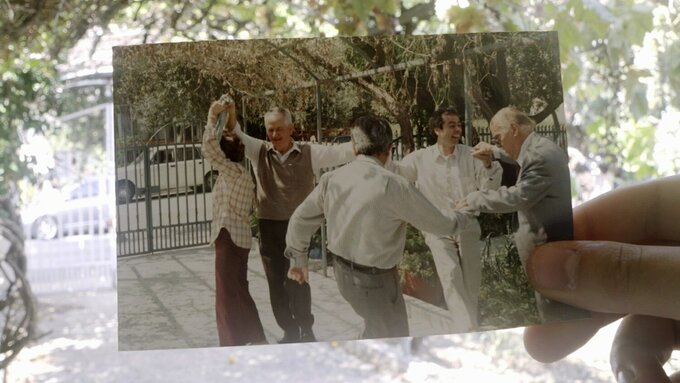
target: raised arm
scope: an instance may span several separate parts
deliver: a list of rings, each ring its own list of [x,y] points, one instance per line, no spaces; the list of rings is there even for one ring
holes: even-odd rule
[[[215,111],[220,109],[219,107],[215,107],[215,102],[209,112],[208,122],[204,130],[201,149],[202,156],[210,161],[211,165],[220,173],[230,178],[236,177],[241,174],[241,172],[238,165],[227,159],[225,155],[220,148],[218,139],[216,136],[216,127],[215,129],[216,115],[220,113]]]
[[[356,157],[353,151],[353,147],[351,142],[347,142],[339,145],[331,145],[311,144],[310,146],[311,150],[312,164],[313,169],[316,170],[334,167],[342,165],[351,161]]]
[[[233,131],[235,135],[239,137],[245,148],[245,157],[252,161],[256,162],[258,159],[260,149],[265,141],[260,139],[254,138],[243,132],[238,122],[236,122]]]
[[[386,164],[385,168],[397,174],[398,174],[412,182],[416,182],[418,174],[416,164],[416,151],[410,153],[401,160],[399,161],[393,161],[389,158]]]

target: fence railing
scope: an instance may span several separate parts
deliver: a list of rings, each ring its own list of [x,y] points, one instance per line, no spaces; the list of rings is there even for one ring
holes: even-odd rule
[[[144,143],[131,143],[130,137],[138,137],[138,132],[132,118],[121,117],[130,112],[129,108],[116,109],[117,118],[116,177],[117,256],[141,254],[200,245],[209,243],[212,215],[212,197],[210,193],[218,174],[201,154],[201,143],[203,124],[199,123],[176,125],[170,124],[160,129]]]
[[[210,193],[218,172],[201,156],[201,142],[203,125],[199,123],[178,126],[169,125],[157,130],[156,134],[165,138],[152,137],[143,144],[129,144],[131,137],[138,137],[132,118],[124,116],[129,110],[117,110],[116,169],[117,256],[124,256],[201,245],[209,243],[212,217],[212,197]],[[536,132],[550,138],[566,149],[566,135],[563,127],[556,128],[543,125],[536,128]],[[394,139],[392,155],[393,160],[401,160],[407,153],[401,137]],[[481,141],[491,142],[491,135],[486,126],[477,126],[476,130]],[[422,136],[414,138],[419,148],[426,146],[426,138]],[[333,169],[323,169],[323,173]]]
[[[554,125],[543,124],[535,126],[534,132],[550,139],[563,149],[566,151],[568,146],[565,126],[561,125],[556,128]],[[474,126],[479,136],[480,141],[491,142],[491,134],[487,126]]]

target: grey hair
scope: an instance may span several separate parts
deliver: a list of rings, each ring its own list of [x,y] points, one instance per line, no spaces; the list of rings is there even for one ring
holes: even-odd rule
[[[279,107],[272,107],[271,109],[267,111],[264,115],[264,120],[265,124],[269,121],[271,121],[274,117],[274,115],[279,114],[283,115],[285,120],[286,124],[291,125],[292,125],[292,117],[291,113],[287,108]]]
[[[491,120],[490,124],[495,124],[505,130],[510,129],[510,125],[513,123],[517,125],[521,134],[526,135],[530,134],[534,130],[536,123],[525,113],[512,106],[508,106],[501,109],[495,114]]]
[[[392,130],[388,122],[382,118],[374,116],[362,116],[355,121],[354,126],[351,130],[352,140],[357,154],[371,155],[375,155],[387,152],[390,148],[393,139]]]

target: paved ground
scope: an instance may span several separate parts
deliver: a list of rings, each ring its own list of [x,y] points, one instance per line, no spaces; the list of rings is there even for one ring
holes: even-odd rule
[[[214,305],[214,249],[204,246],[199,248],[177,250],[151,255],[120,258],[118,262],[118,288],[119,346],[121,350],[157,349],[217,346]],[[363,330],[363,322],[338,292],[331,267],[326,278],[320,271],[310,273],[312,291],[313,313],[315,317],[314,331],[319,341],[355,340]],[[249,258],[249,287],[258,309],[268,341],[273,344],[283,335],[281,329],[276,325],[269,302],[268,289],[256,242]],[[407,296],[406,300],[411,334],[415,336],[450,333],[454,325],[446,311]],[[315,265],[321,267],[319,260]]]
[[[523,350],[521,329],[454,335],[424,337],[419,348],[411,349],[409,338],[385,340],[330,342],[308,344],[218,348],[203,348],[145,351],[117,351],[116,291],[108,289],[44,295],[39,297],[41,338],[30,343],[4,373],[7,382],[186,382],[313,382],[317,383],[362,382],[378,383],[475,382],[479,381],[544,383],[563,382],[588,382],[596,383],[615,382],[609,370],[608,353],[615,327],[610,325],[584,348],[563,361],[546,366],[533,360]],[[680,360],[676,356],[673,366],[680,369]]]
[[[98,246],[91,245],[99,239],[88,237],[72,239],[76,246],[59,242],[27,243],[29,262],[29,278],[43,289],[38,295],[40,337],[29,343],[1,376],[8,382],[264,382],[396,382],[400,383],[493,381],[498,382],[615,382],[609,369],[608,355],[616,324],[602,330],[583,348],[561,362],[545,365],[532,360],[524,351],[520,329],[453,335],[425,337],[417,348],[413,348],[409,337],[386,340],[325,342],[309,344],[220,348],[216,347],[151,351],[118,351],[117,293],[104,277],[92,278],[91,274],[81,272],[84,260],[73,263],[76,272],[62,270],[67,263],[61,257],[65,248],[79,253],[78,259],[99,262]],[[680,357],[676,354],[666,370],[680,370]],[[57,273],[49,275],[50,261]],[[39,267],[40,272],[31,271],[30,267]],[[33,253],[38,248],[43,254]]]

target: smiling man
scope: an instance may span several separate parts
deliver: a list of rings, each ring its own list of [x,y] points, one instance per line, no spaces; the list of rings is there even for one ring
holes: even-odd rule
[[[505,107],[498,111],[490,121],[490,131],[494,140],[502,149],[501,153],[521,166],[516,184],[509,187],[504,186],[496,190],[487,190],[470,193],[457,207],[492,213],[507,213],[518,212],[518,227],[514,235],[515,242],[521,262],[526,271],[528,257],[533,251],[535,247],[546,242],[572,239],[573,235],[570,178],[567,153],[554,142],[534,132],[535,122],[524,113],[513,107]],[[544,322],[584,317],[584,312],[555,301],[551,301],[536,293],[537,309]],[[492,152],[498,152],[491,144],[481,143],[475,147],[474,152],[488,155]]]
[[[268,141],[253,138],[244,133],[237,123],[234,132],[245,145],[245,156],[250,160],[256,176],[258,209],[257,213],[260,236],[260,250],[269,288],[272,310],[278,325],[285,331],[280,343],[287,343],[305,341],[316,341],[312,329],[314,318],[311,312],[311,295],[309,283],[299,284],[286,278],[290,262],[284,255],[286,233],[289,219],[297,207],[315,187],[315,173],[321,169],[334,167],[348,162],[355,158],[351,143],[329,146],[317,144],[299,143],[293,140],[292,136],[294,128],[290,111],[284,108],[276,107],[264,114],[264,119]],[[235,104],[231,103],[227,109],[231,116],[236,114]]]
[[[457,113],[451,108],[435,110],[428,124],[437,138],[437,144],[412,152],[399,162],[394,162],[387,167],[415,183],[428,200],[443,212],[453,212],[453,202],[460,200],[473,191],[489,189],[497,189],[500,185],[502,174],[501,166],[497,162],[493,162],[490,153],[484,152],[477,156],[473,156],[471,147],[460,143],[463,133],[461,121]],[[424,232],[425,240],[433,255],[438,275],[442,285],[446,302],[454,323],[453,332],[464,332],[477,328],[478,299],[481,282],[481,230],[478,220],[474,219],[459,235],[448,235],[443,237]]]

